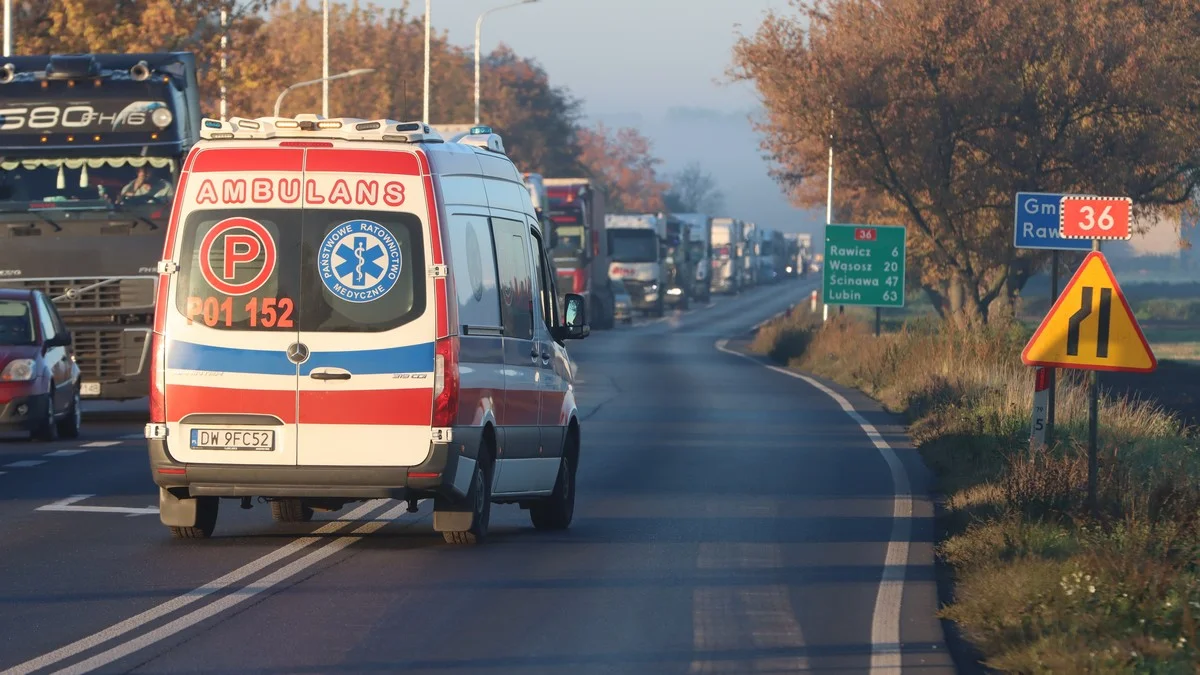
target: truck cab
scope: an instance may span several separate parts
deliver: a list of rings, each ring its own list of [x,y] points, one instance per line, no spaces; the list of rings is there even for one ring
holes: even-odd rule
[[[630,295],[635,310],[660,318],[665,313],[668,276],[665,239],[666,229],[665,219],[659,214],[611,214],[606,217],[605,225],[611,259],[608,275],[622,280]]]

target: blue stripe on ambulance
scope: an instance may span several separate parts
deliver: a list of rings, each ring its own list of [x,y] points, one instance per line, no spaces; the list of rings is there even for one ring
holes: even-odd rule
[[[168,347],[167,367],[176,370],[186,370],[269,375],[296,375],[296,365],[290,362],[284,352],[273,350],[256,350],[205,345],[181,341],[171,341]],[[429,343],[382,349],[311,353],[310,359],[300,366],[300,376],[308,376],[314,368],[335,367],[360,375],[408,373],[425,373],[433,371],[435,350],[434,343]]]

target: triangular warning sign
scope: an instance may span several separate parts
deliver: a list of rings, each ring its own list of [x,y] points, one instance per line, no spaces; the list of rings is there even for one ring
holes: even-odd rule
[[[1157,362],[1104,256],[1099,251],[1088,254],[1022,352],[1022,361],[1027,365],[1090,370],[1148,372],[1155,370]]]

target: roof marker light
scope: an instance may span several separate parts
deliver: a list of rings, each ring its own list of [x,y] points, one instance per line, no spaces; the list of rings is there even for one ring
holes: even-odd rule
[[[210,119],[207,119],[203,121],[206,128],[220,129],[222,127],[222,123],[219,121]]]
[[[366,122],[357,124],[354,128],[358,131],[365,131],[376,130],[381,127],[381,123],[376,121],[377,122]]]
[[[275,127],[282,129],[296,129],[300,128],[300,123],[296,121],[292,120],[280,120],[275,123]]]
[[[493,133],[492,127],[485,125],[478,125],[480,126],[475,126],[470,129],[470,135],[474,135],[489,134]]]
[[[339,129],[343,126],[341,121],[335,120],[322,120],[317,122],[317,128],[322,129]]]

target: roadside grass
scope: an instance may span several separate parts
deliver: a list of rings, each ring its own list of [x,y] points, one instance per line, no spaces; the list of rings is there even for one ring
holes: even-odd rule
[[[1033,373],[1018,358],[1030,331],[1019,322],[971,331],[920,318],[876,339],[872,325],[850,316],[833,316],[825,325],[803,305],[790,315],[760,328],[750,348],[776,361],[861,390],[906,418],[913,438],[945,497],[944,517],[948,535],[937,548],[955,575],[954,601],[942,611],[984,655],[986,666],[1005,672],[1032,673],[1196,673],[1200,656],[1200,441],[1176,418],[1149,401],[1106,395],[1100,405],[1100,513],[1094,517],[1086,507],[1087,386],[1080,375],[1060,370],[1055,445],[1031,450],[1029,440]]]

